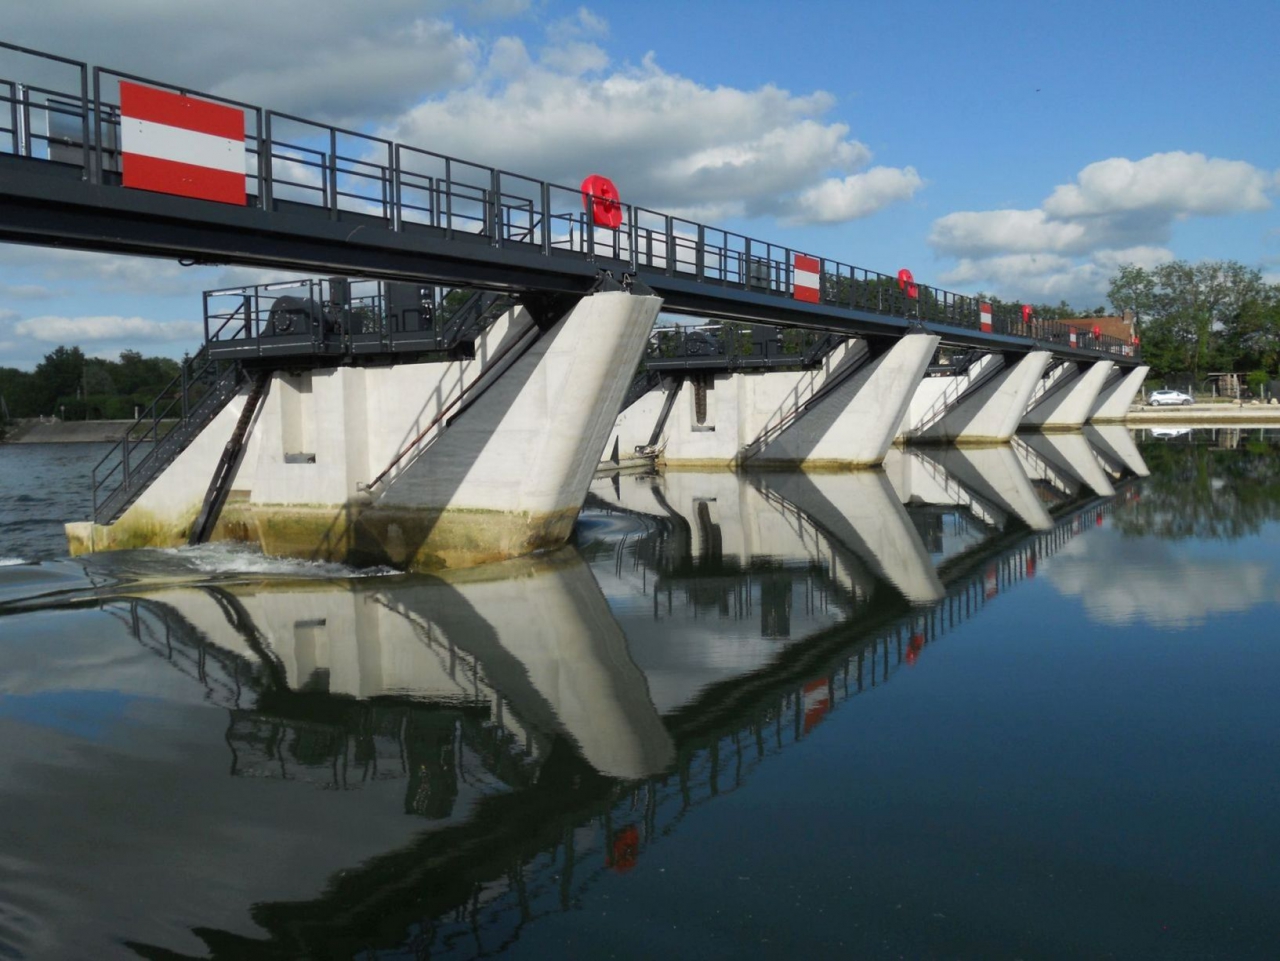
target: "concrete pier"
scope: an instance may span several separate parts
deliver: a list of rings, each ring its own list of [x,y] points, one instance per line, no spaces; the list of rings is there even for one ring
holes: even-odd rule
[[[741,466],[838,470],[879,464],[892,442],[917,385],[940,338],[934,335],[913,332],[875,356],[864,341],[848,341],[825,358],[820,369],[725,373],[695,372],[667,379],[620,416],[605,450],[617,450],[621,457],[649,447],[658,462],[675,469],[729,469]]]
[[[906,439],[913,442],[946,442],[963,445],[986,445],[1008,441],[1017,430],[1034,391],[1051,359],[1051,353],[1044,351],[1033,351],[1010,366],[993,375],[970,392],[961,390],[945,409],[923,426],[917,426],[906,431]],[[931,383],[926,380],[922,389]]]
[[[1115,366],[1112,361],[1099,361],[1091,364],[1070,364],[1069,368],[1039,400],[1033,400],[1033,407],[1022,417],[1022,426],[1047,431],[1078,430],[1090,417],[1100,393]]]
[[[1149,366],[1139,366],[1128,372],[1118,371],[1107,381],[1094,404],[1089,419],[1093,423],[1118,423],[1123,422],[1149,371]]]
[[[473,360],[376,367],[339,367],[272,375],[268,393],[253,422],[245,452],[213,537],[258,542],[267,553],[422,569],[462,567],[509,558],[563,543],[568,537],[661,303],[656,297],[606,291],[584,297],[544,329],[525,308],[512,309],[479,337]],[[109,526],[67,525],[72,552],[184,543],[214,469],[244,405],[247,391],[233,400],[115,523]]]

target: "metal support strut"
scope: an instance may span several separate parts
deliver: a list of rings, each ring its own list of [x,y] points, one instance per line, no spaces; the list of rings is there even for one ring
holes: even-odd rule
[[[231,482],[243,456],[248,431],[272,375],[270,371],[264,371],[258,374],[232,435],[228,441],[212,477],[200,511],[191,529],[188,540],[189,546],[206,542],[215,526],[230,489]]]

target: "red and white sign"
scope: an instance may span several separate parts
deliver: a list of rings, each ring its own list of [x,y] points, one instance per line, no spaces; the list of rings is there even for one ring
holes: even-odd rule
[[[820,264],[819,259],[801,254],[794,254],[794,299],[812,303],[820,303]]]
[[[123,157],[123,183],[126,187],[244,206],[246,198],[244,115],[239,109],[121,80],[121,146]]]
[[[1069,334],[1069,343],[1071,347],[1077,347],[1077,332],[1073,327]]]
[[[803,727],[806,734],[814,728],[824,717],[830,708],[829,680],[824,678],[809,683],[804,686],[802,698],[803,710]]]
[[[980,303],[979,307],[980,313],[980,330],[983,332],[993,332],[992,315],[992,306],[988,303]]]

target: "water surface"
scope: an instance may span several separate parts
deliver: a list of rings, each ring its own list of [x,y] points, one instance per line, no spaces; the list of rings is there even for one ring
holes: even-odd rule
[[[0,733],[0,957],[191,957],[764,956],[1271,958],[1280,939],[1280,828],[1272,814],[1280,741],[1275,700],[1280,474],[1276,441],[1261,432],[1152,436],[1094,432],[1069,438],[1025,438],[1006,449],[894,453],[883,470],[840,475],[680,473],[599,478],[569,548],[538,557],[440,578],[271,559],[225,546],[62,559],[55,526],[13,493],[12,477],[42,476],[47,491],[67,489],[88,458],[58,449],[0,448]]]

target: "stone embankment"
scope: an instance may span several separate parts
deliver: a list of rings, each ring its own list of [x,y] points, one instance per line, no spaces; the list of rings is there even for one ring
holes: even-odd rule
[[[1242,426],[1280,426],[1280,405],[1257,403],[1201,403],[1175,407],[1165,406],[1133,405],[1124,422],[1131,426],[1156,426],[1174,424],[1189,426],[1203,425]]]

